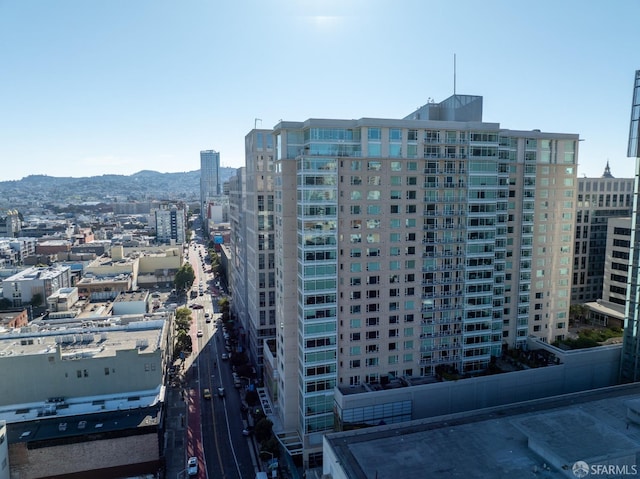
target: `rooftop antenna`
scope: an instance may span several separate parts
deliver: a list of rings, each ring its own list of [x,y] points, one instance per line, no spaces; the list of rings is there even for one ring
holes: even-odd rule
[[[456,94],[456,55],[454,52],[453,73],[454,73],[453,78],[453,89],[454,97]]]
[[[262,125],[262,119],[256,118],[254,120],[254,129],[257,129],[257,124],[258,120]]]

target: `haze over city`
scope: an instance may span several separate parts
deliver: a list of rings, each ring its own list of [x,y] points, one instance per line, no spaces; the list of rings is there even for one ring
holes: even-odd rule
[[[640,64],[635,23],[640,13],[638,2],[593,3],[540,1],[534,7],[506,1],[403,1],[361,0],[310,2],[276,0],[268,2],[214,2],[122,1],[102,2],[62,1],[0,2],[0,103],[0,157],[5,181],[33,174],[74,177],[107,174],[129,174],[146,169],[165,172],[198,170],[200,149],[219,150],[223,166],[239,167],[244,165],[244,137],[253,127],[272,128],[280,119],[335,118],[401,118],[429,100],[442,101],[454,92],[454,53],[457,59],[456,92],[484,96],[484,120],[512,129],[554,131],[581,135],[579,176],[600,176],[608,159],[615,177],[633,177],[633,162],[625,156],[633,75]]]

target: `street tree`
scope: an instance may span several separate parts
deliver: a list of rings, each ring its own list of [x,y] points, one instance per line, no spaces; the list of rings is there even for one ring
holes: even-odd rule
[[[195,273],[191,264],[187,262],[182,265],[175,275],[174,283],[177,291],[186,291],[191,288],[195,280]]]

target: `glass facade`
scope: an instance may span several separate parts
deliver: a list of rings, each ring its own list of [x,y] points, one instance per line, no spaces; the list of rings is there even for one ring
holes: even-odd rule
[[[633,201],[633,206],[629,276],[625,314],[622,364],[621,365],[621,379],[625,382],[637,382],[640,378],[640,313],[639,308],[640,298],[640,224],[638,214],[640,186],[639,182],[640,174],[640,160],[638,146],[640,132],[640,69],[635,75],[630,126],[628,157],[636,157],[636,170]]]
[[[297,157],[297,191],[298,255],[299,261],[298,292],[301,329],[299,337],[299,357],[302,368],[299,387],[299,405],[300,423],[304,425],[304,433],[312,433],[333,428],[333,409],[332,392],[337,382],[337,233],[338,208],[337,187],[337,163],[336,158],[302,155]],[[332,136],[345,137],[348,132],[340,130],[312,131],[306,130],[305,136],[321,137]],[[336,144],[327,144],[328,151]]]

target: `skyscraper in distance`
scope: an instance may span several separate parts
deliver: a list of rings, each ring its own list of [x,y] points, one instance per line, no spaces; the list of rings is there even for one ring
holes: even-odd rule
[[[202,211],[202,216],[204,219],[207,205],[207,199],[221,195],[220,174],[220,153],[213,150],[204,150],[200,152],[200,204]]]

